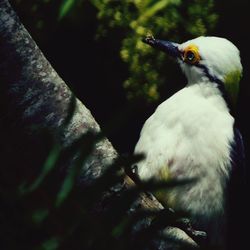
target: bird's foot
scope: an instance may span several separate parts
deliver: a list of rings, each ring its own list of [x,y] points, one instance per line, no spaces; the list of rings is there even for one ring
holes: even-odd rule
[[[203,231],[197,230],[194,229],[189,219],[187,218],[182,218],[178,220],[177,221],[175,226],[179,228],[185,232],[188,235],[199,245],[203,245],[205,242],[207,238],[207,233]]]

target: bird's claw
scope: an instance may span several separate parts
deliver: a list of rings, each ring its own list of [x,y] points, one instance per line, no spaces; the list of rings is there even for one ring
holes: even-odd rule
[[[207,233],[203,231],[197,230],[196,230],[193,228],[191,223],[189,219],[185,218],[181,218],[180,221],[179,219],[176,226],[181,229],[189,235],[194,241],[200,245],[204,242],[206,241],[207,237]]]

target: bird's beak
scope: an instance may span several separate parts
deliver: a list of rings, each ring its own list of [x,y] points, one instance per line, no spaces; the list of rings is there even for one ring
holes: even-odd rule
[[[178,47],[179,44],[168,41],[160,40],[153,38],[152,36],[148,36],[142,40],[144,43],[148,44],[154,48],[161,50],[166,53],[170,56],[175,58],[179,58],[181,55],[179,50]]]

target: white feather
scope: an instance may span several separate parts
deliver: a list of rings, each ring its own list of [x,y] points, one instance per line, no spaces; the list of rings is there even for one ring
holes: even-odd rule
[[[152,178],[160,179],[159,174],[160,170],[164,168],[168,168],[171,178],[189,178],[198,177],[197,181],[190,184],[172,189],[170,193],[174,198],[174,209],[188,211],[193,217],[193,221],[206,231],[210,226],[218,228],[213,233],[218,233],[217,230],[222,221],[224,210],[226,191],[226,186],[231,170],[230,148],[234,139],[234,120],[229,111],[227,105],[218,88],[216,83],[210,82],[205,73],[201,68],[188,65],[179,60],[182,69],[188,80],[188,85],[161,104],[158,107],[151,117],[146,121],[142,129],[139,140],[135,148],[135,153],[145,153],[145,159],[138,163],[138,174],[143,181]],[[213,37],[202,37],[189,41],[179,46],[180,50],[191,44],[195,44],[199,49],[201,57],[201,64],[205,65],[208,69],[209,73],[221,80],[229,73],[235,70],[242,70],[238,49],[232,43],[225,39]]]
[[[233,140],[233,126],[234,120],[228,111],[226,104],[216,88],[206,83],[201,83],[186,87],[161,104],[156,110],[154,114],[146,121],[141,132],[140,138],[135,148],[135,153],[146,153],[146,158],[138,164],[138,173],[141,179],[147,180],[156,176],[161,168],[169,168],[171,178],[187,178],[198,177],[198,181],[184,195],[182,189],[176,189],[180,192],[175,191],[176,201],[176,205],[178,209],[188,210],[194,214],[222,212],[223,206],[223,189],[228,178],[230,165],[230,145]]]

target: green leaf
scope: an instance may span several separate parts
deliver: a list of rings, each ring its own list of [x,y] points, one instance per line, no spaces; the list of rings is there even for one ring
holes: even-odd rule
[[[59,157],[61,152],[61,149],[59,145],[57,144],[55,144],[51,150],[42,168],[42,172],[41,173],[38,177],[31,185],[26,191],[28,192],[32,192],[38,188],[41,185],[45,178],[52,169],[54,168]],[[25,192],[25,190],[23,186],[22,185],[20,190],[21,190]]]
[[[32,219],[35,224],[39,224],[43,222],[46,217],[48,216],[49,212],[47,209],[38,209],[40,210],[36,210],[32,215]]]
[[[76,1],[74,0],[63,0],[63,1],[59,9],[59,14],[58,19],[60,20],[66,16],[71,10],[73,7]]]
[[[43,250],[55,250],[59,248],[59,240],[56,238],[52,238],[44,242],[43,243],[40,249]]]
[[[28,193],[33,192],[38,188],[40,187],[44,180],[50,172],[56,165],[57,160],[58,161],[61,151],[61,147],[57,144],[55,144],[48,155],[42,167],[42,169],[40,174],[29,187],[26,181],[22,183],[21,184],[18,189],[20,195],[23,195]]]
[[[63,183],[61,189],[58,194],[55,203],[56,207],[62,206],[61,205],[68,196],[71,191],[73,188],[75,181],[75,171],[71,170],[68,174]]]
[[[126,218],[123,218],[123,219],[118,225],[114,227],[111,233],[113,237],[118,238],[122,236],[122,235],[125,231],[129,224],[129,220],[126,216]]]

